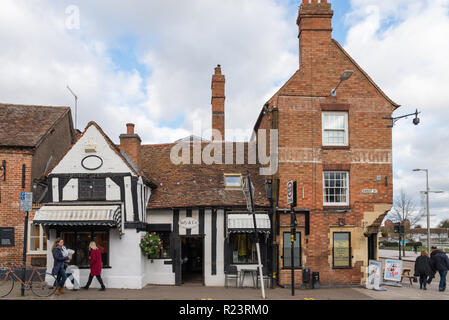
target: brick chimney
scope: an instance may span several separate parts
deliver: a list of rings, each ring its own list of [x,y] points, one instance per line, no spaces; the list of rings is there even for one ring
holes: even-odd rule
[[[127,134],[120,134],[120,150],[125,152],[135,165],[140,169],[140,161],[141,143],[141,139],[139,135],[135,134],[134,129],[135,125],[131,123],[127,123]]]
[[[225,77],[222,73],[220,64],[215,69],[215,73],[212,77],[212,102],[211,100],[212,107],[212,129],[218,130],[221,134],[221,138],[224,142],[225,138]],[[216,140],[213,136],[211,140]]]
[[[321,52],[326,53],[331,40],[333,12],[331,8],[331,4],[324,0],[303,0],[299,9],[299,13],[297,21],[299,28],[299,49],[300,67],[304,65],[312,66],[312,61],[321,61],[319,56],[317,56],[317,52]]]

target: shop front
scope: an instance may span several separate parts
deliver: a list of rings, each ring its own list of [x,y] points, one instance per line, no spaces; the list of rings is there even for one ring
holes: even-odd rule
[[[257,270],[258,263],[254,233],[253,216],[247,213],[226,210],[222,208],[190,208],[186,209],[162,210],[148,210],[148,230],[161,230],[164,226],[171,231],[154,231],[162,238],[164,248],[159,259],[154,259],[153,263],[149,265],[146,273],[151,284],[181,285],[186,284],[195,284],[209,286],[225,286],[225,272],[231,266],[236,266],[238,270]],[[268,261],[270,251],[269,240],[271,229],[270,218],[267,213],[258,213],[256,217],[261,251],[262,263],[265,270],[269,270],[270,265]],[[244,286],[249,286],[253,285],[252,279],[249,277],[245,279]]]

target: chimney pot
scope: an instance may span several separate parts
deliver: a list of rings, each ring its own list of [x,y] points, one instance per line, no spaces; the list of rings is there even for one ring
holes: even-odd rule
[[[130,135],[134,134],[134,129],[135,125],[132,123],[128,123],[127,125],[126,123],[127,129],[127,134]]]

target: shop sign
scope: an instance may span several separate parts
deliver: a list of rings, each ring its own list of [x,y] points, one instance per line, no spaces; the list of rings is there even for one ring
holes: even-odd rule
[[[179,223],[179,226],[185,229],[190,229],[194,228],[198,226],[198,221],[197,219],[190,217],[186,217],[188,218],[181,219]]]
[[[399,282],[401,281],[402,271],[402,261],[398,260],[386,260],[385,265],[385,269],[384,280]]]
[[[334,241],[334,267],[349,267],[350,263],[350,253],[349,240],[348,240],[339,239]]]
[[[369,262],[368,273],[368,277],[366,287],[368,289],[379,289],[380,285],[381,273],[382,267],[382,263],[378,261],[370,260]]]

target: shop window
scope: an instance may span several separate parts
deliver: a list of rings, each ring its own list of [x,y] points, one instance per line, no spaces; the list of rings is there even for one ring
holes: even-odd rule
[[[0,229],[0,247],[5,247],[14,246],[14,228],[10,227],[3,227],[1,228]]]
[[[290,238],[291,233],[289,232],[284,232],[283,235],[283,268],[291,268],[291,236]],[[297,232],[296,235],[296,239],[294,243],[294,267],[297,268],[301,268],[302,265],[301,260],[301,233]]]
[[[42,226],[38,225],[34,225],[31,221],[29,224],[28,241],[28,252],[31,253],[46,253],[47,247],[47,238]]]
[[[105,179],[79,179],[79,200],[97,200],[99,201],[106,200],[106,183]]]
[[[349,205],[349,172],[335,171],[325,171],[323,174],[323,201],[325,206],[345,206]]]
[[[244,233],[242,234],[230,234],[230,242],[232,249],[232,264],[257,264],[258,260],[257,259],[256,244],[254,240],[254,234],[249,234]]]
[[[348,146],[348,112],[323,112],[322,121],[322,140],[323,146]]]
[[[89,257],[90,253],[89,249],[89,245],[91,241],[95,241],[97,245],[101,252],[102,257],[102,261],[104,268],[109,266],[109,231],[87,231],[65,232],[65,231],[60,233],[60,237],[64,240],[65,245],[67,249],[71,249],[75,252],[69,264],[75,265],[81,268],[89,267]]]
[[[333,232],[333,268],[351,268],[351,251],[350,232]]]

